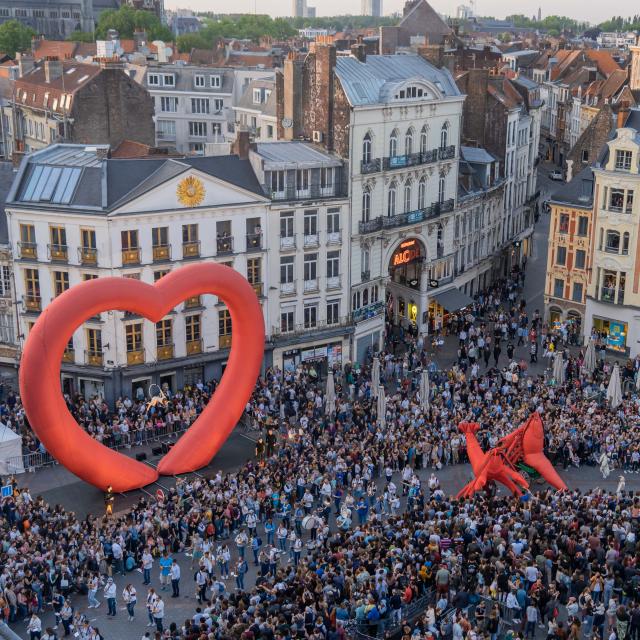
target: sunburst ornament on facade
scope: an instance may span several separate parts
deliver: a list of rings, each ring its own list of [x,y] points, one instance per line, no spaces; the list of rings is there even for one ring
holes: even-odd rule
[[[195,176],[190,175],[179,182],[177,189],[177,196],[180,203],[185,206],[194,207],[200,205],[204,199],[205,195],[205,188],[203,182]]]

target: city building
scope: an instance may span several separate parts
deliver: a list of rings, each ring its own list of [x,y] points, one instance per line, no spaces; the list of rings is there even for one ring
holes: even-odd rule
[[[292,17],[307,17],[307,0],[292,0]]]
[[[253,143],[249,152],[249,158],[258,180],[271,201],[266,216],[266,245],[268,256],[265,282],[270,283],[269,291],[265,291],[267,309],[265,315],[272,363],[289,371],[302,362],[315,362],[321,371],[351,359],[351,339],[353,329],[351,321],[349,287],[350,265],[348,176],[340,159],[310,144],[301,142]]]
[[[640,111],[634,111],[624,127],[616,130],[614,138],[607,142],[605,152],[593,168],[595,185],[594,194],[594,232],[591,245],[593,266],[587,292],[585,322],[585,336],[595,332],[600,334],[609,350],[634,357],[640,352],[640,252],[640,202],[636,194],[640,194]]]
[[[505,179],[504,190],[504,221],[500,227],[502,254],[502,274],[507,275],[514,266],[520,265],[523,259],[530,254],[534,220],[537,203],[537,157],[540,134],[541,102],[528,82],[517,83],[504,77],[491,77],[486,69],[471,69],[457,75],[456,81],[461,92],[465,94],[463,126],[463,139],[466,145],[483,147],[501,162],[501,176]]]
[[[550,212],[550,228],[548,246],[546,278],[544,295],[545,311],[545,321],[551,326],[557,329],[562,322],[573,325],[577,334],[581,336],[586,312],[586,298],[589,280],[593,269],[592,245],[594,237],[594,217],[593,213],[594,193],[594,179],[592,169],[588,166],[549,198]]]
[[[144,85],[152,97],[155,111],[156,146],[167,147],[180,153],[189,153],[201,155],[225,155],[229,153],[230,143],[234,136],[234,116],[232,106],[234,75],[232,70],[190,65],[149,65],[144,72]]]
[[[366,16],[370,16],[379,17],[383,15],[382,2],[384,0],[362,0],[361,5],[361,14]]]
[[[239,101],[234,107],[236,126],[242,126],[248,129],[253,139],[257,141],[274,141],[277,137],[277,100],[274,80],[267,80],[257,79],[249,83]]]
[[[13,19],[33,29],[36,34],[41,34],[48,38],[60,40],[64,40],[74,31],[79,30],[87,32],[93,31],[101,13],[106,10],[117,9],[120,5],[119,0],[56,0],[52,1],[42,0],[1,0],[0,5],[0,24]]]
[[[632,46],[635,46],[637,41],[637,34],[632,31],[627,32],[602,32],[596,37],[596,41],[599,47],[606,48],[623,49],[627,49]]]
[[[19,63],[20,75],[13,82],[12,95],[2,107],[2,134],[5,158],[45,148],[53,143],[62,142],[85,144],[106,144],[115,147],[127,140],[153,146],[155,140],[152,99],[147,91],[125,73],[120,63],[107,61],[96,64],[79,63],[73,60],[48,59],[36,67],[30,58],[22,58]]]
[[[234,146],[237,155],[215,157],[160,158],[123,160],[110,158],[108,146],[55,145],[25,156],[7,199],[6,212],[15,276],[20,345],[48,303],[74,284],[105,275],[134,278],[151,283],[184,264],[211,260],[228,265],[246,277],[261,301],[266,328],[265,365],[292,366],[313,360],[321,370],[351,360],[351,322],[349,304],[349,200],[341,160],[304,142],[250,144],[248,131],[240,131]],[[114,399],[155,383],[173,389],[221,375],[229,353],[232,331],[230,316],[222,301],[209,294],[185,300],[157,324],[123,311],[108,310],[88,319],[72,336],[62,362],[63,390]],[[3,330],[11,338],[0,310],[0,364],[3,352]]]

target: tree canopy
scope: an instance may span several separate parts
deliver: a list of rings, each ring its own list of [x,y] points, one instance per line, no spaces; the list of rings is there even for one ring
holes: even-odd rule
[[[168,42],[173,40],[173,35],[169,29],[161,23],[158,17],[153,12],[142,10],[136,10],[128,5],[122,5],[118,10],[111,9],[101,12],[94,36],[98,39],[104,39],[110,29],[116,30],[121,38],[132,38],[136,30],[144,30],[149,41],[160,40]]]
[[[32,38],[36,33],[30,28],[25,26],[16,20],[10,20],[0,25],[0,52],[4,53],[12,57],[18,52],[30,51]]]

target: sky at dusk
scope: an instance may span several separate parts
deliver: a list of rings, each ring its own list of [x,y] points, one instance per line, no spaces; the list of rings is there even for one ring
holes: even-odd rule
[[[521,13],[530,16],[536,15],[539,6],[543,15],[558,14],[595,23],[605,20],[614,15],[630,16],[640,11],[637,0],[619,0],[615,3],[597,2],[593,0],[562,0],[562,2],[552,2],[548,0],[519,0],[515,2],[502,0],[477,0],[477,14],[482,15],[492,15],[496,17],[503,17],[508,14]],[[190,8],[194,10],[206,10],[224,13],[267,13],[273,16],[291,15],[292,0],[235,0],[231,3],[227,0],[165,0],[165,7],[170,8]],[[315,4],[318,16],[341,14],[360,14],[361,0],[308,0],[309,6]],[[456,8],[460,3],[469,4],[469,0],[430,0],[436,11],[453,16]],[[383,0],[383,12],[389,14],[401,10],[405,0]]]

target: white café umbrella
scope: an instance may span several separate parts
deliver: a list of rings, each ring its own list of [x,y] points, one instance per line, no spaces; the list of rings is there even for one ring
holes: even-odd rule
[[[616,363],[614,366],[609,382],[606,393],[606,397],[609,402],[612,409],[617,408],[622,402],[621,378],[618,364]]]
[[[372,370],[371,388],[373,397],[378,397],[378,388],[380,384],[380,363],[379,359],[376,355],[373,359]]]
[[[330,415],[334,413],[336,409],[336,398],[335,387],[334,374],[332,370],[329,370],[327,377],[325,397],[325,410],[328,415]]]
[[[553,368],[553,377],[557,385],[561,385],[564,384],[565,378],[564,361],[562,352],[556,352],[554,357]]]
[[[585,354],[583,365],[583,371],[588,374],[591,375],[595,369],[596,362],[595,345],[594,341],[590,337]]]
[[[378,388],[377,403],[377,412],[378,424],[382,427],[386,427],[386,397],[384,388],[381,384]]]
[[[422,410],[427,410],[429,406],[430,385],[428,371],[425,367],[422,372],[421,375],[419,392],[420,396],[420,402]]]

